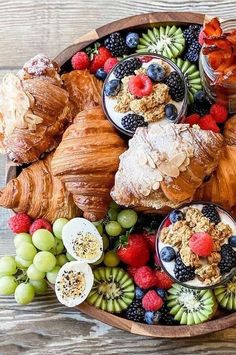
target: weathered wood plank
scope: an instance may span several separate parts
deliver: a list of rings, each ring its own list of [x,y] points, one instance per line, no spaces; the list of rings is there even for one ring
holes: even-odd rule
[[[126,0],[119,0],[112,2],[112,6],[110,0],[85,1],[79,0],[63,1],[57,0],[53,1],[45,0],[40,1],[24,0],[2,0],[0,3],[0,16],[1,22],[0,31],[1,45],[0,66],[13,67],[21,65],[31,56],[39,52],[44,52],[50,56],[54,56],[60,51],[80,36],[91,30],[114,20],[141,13],[155,11],[187,11],[200,12],[219,15],[226,18],[232,17],[235,12],[236,0],[214,0],[204,1],[194,0],[190,1],[186,0],[170,0],[162,1],[148,0],[150,1],[140,0],[135,2]]]

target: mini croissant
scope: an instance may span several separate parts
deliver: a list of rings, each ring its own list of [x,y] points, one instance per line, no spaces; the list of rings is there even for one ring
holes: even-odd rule
[[[63,184],[58,178],[52,176],[50,165],[53,152],[43,160],[40,160],[34,163],[30,166],[22,170],[18,177],[9,181],[6,187],[0,190],[0,206],[3,207],[12,209],[16,212],[25,212],[30,215],[33,219],[38,218],[45,218],[51,222],[60,217],[72,218],[76,216],[78,212],[73,200],[72,196],[68,193]]]
[[[10,73],[6,74],[3,79],[0,91],[0,127],[1,151],[7,154],[9,158],[19,165],[36,161],[42,153],[49,151],[55,148],[59,142],[59,138],[62,134],[66,125],[69,112],[68,99],[68,93],[61,87],[62,83],[57,72],[58,67],[45,56],[39,55],[29,61],[17,75]]]
[[[73,196],[75,204],[84,212],[84,217],[93,221],[98,220],[104,217],[107,211],[110,200],[110,191],[114,183],[114,176],[119,164],[119,157],[125,148],[124,142],[105,118],[101,108],[97,107],[90,110],[79,113],[76,117],[72,125],[68,127],[63,136],[62,141],[56,150],[52,160],[52,173],[64,183],[67,189]]]
[[[221,149],[223,145],[223,138],[221,134],[217,134],[211,131],[203,131],[197,126],[191,127],[186,124],[168,124],[164,126],[155,123],[146,127],[138,128],[133,137],[129,142],[129,149],[121,155],[119,169],[115,177],[115,184],[112,193],[113,198],[118,204],[129,206],[148,208],[153,209],[160,209],[166,206],[175,207],[182,203],[192,199],[197,188],[202,184],[204,177],[210,174],[216,167],[219,160]]]

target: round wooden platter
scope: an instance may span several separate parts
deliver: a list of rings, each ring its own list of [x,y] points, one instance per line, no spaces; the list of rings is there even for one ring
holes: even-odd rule
[[[187,326],[183,325],[179,326],[149,325],[130,321],[126,319],[95,308],[85,302],[75,308],[80,311],[96,319],[114,327],[136,334],[162,338],[180,338],[198,336],[225,329],[236,325],[236,313],[227,315],[220,311],[215,319],[209,321],[198,325]],[[149,27],[153,27],[156,25],[173,25],[171,24],[183,25],[189,23],[203,24],[206,15],[200,13],[180,12],[162,12],[160,13],[147,13],[122,19],[108,24],[90,32],[80,38],[61,52],[54,58],[57,63],[62,66],[78,51],[99,40],[113,32],[130,29],[135,29]],[[6,182],[18,175],[18,169],[15,164],[7,160],[6,167]]]

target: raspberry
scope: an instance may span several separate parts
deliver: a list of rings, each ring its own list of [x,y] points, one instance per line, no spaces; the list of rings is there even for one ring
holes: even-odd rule
[[[184,123],[189,124],[191,125],[189,126],[195,125],[193,124],[198,124],[198,123],[200,119],[200,115],[196,113],[196,114],[189,115],[189,116],[185,118]]]
[[[223,106],[216,103],[217,104],[213,104],[210,109],[210,113],[213,117],[213,118],[217,123],[221,123],[225,122],[228,116],[228,112],[226,108]]]
[[[134,278],[135,283],[140,287],[144,289],[147,289],[155,286],[157,281],[156,278],[154,270],[153,270],[148,266],[143,266],[139,268],[138,269],[135,273]]]
[[[170,226],[172,224],[169,218],[167,218],[163,224],[163,228],[165,228],[166,226],[166,228]]]
[[[71,62],[73,69],[78,70],[83,70],[88,68],[90,63],[90,61],[88,55],[84,52],[78,52],[72,57]]]
[[[136,97],[140,97],[147,96],[152,93],[153,88],[151,80],[149,77],[143,74],[141,74],[131,77],[128,83],[128,87],[131,94],[135,95]]]
[[[168,289],[172,286],[173,282],[172,280],[165,272],[161,271],[156,271],[155,273],[157,280],[156,286],[159,288],[167,290]]]
[[[142,63],[146,63],[151,61],[153,58],[153,56],[150,56],[146,55],[144,56],[140,56],[139,59]]]
[[[10,229],[11,229],[13,233],[19,233],[28,232],[30,228],[31,222],[31,218],[25,213],[18,213],[10,218],[8,221],[8,225]]]
[[[41,218],[42,219],[36,219],[32,224],[30,227],[29,232],[32,236],[34,232],[39,229],[46,229],[51,232],[52,231],[52,227],[50,223],[45,219]]]
[[[105,63],[104,66],[104,71],[107,73],[109,73],[115,65],[119,62],[117,58],[111,57],[112,58],[108,58]]]
[[[203,257],[206,257],[210,255],[213,249],[213,241],[212,237],[208,234],[204,232],[197,232],[199,233],[194,233],[191,237],[189,241],[189,246],[192,251],[196,254]]]
[[[129,266],[128,265],[127,271],[129,275],[133,280],[134,278],[134,276],[136,272],[138,269],[137,267]]]
[[[209,114],[204,116],[199,120],[198,125],[199,125],[201,129],[206,130],[210,130],[216,133],[218,133],[220,132],[220,128],[217,125],[212,115]]]
[[[162,299],[154,290],[149,290],[145,295],[142,300],[142,304],[143,308],[147,311],[156,311],[160,309],[163,305],[163,303],[164,303]]]

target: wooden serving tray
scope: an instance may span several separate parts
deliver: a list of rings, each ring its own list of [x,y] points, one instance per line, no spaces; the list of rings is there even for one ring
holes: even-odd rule
[[[150,325],[134,322],[93,307],[84,302],[84,303],[76,307],[79,311],[107,324],[132,333],[142,335],[163,338],[180,338],[198,336],[225,329],[236,325],[236,312],[228,315],[222,311],[218,311],[217,318],[198,325],[187,326],[183,325],[179,326]],[[203,24],[205,18],[205,14],[185,12],[162,12],[158,13],[147,13],[122,19],[108,24],[90,32],[81,37],[71,45],[66,48],[55,57],[55,61],[61,66],[65,64],[77,51],[81,50],[96,41],[116,31],[149,27],[153,27],[157,25],[177,24],[181,25],[191,23]],[[6,182],[18,175],[18,169],[15,164],[8,160],[6,161]]]

